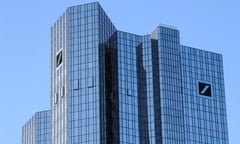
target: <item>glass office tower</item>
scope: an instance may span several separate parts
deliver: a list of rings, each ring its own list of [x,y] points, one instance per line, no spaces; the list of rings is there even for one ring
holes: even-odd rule
[[[22,144],[50,144],[50,111],[48,110],[46,111],[36,112],[28,121],[22,128]]]
[[[211,52],[201,50],[185,46],[180,46],[181,59],[182,83],[183,105],[184,127],[185,143],[206,143],[215,144],[222,143],[227,144],[228,142],[226,107],[225,98],[224,83],[223,64],[222,55]]]
[[[83,5],[70,7],[66,11],[57,21],[52,27],[51,32],[51,101],[52,131],[51,135],[52,139],[52,143],[60,144],[73,143],[107,143],[108,137],[113,137],[106,133],[111,133],[110,127],[107,127],[109,122],[107,116],[111,116],[111,112],[108,108],[107,101],[107,80],[108,75],[106,73],[106,53],[108,46],[110,49],[110,38],[116,31],[116,29],[98,3],[91,3]]]
[[[51,144],[161,144],[189,144],[193,143],[202,144],[228,144],[228,135],[225,99],[222,56],[219,54],[185,46],[180,44],[180,34],[178,29],[172,26],[158,25],[150,34],[144,35],[139,35],[121,31],[116,29],[98,2],[69,7],[53,25],[51,31]]]

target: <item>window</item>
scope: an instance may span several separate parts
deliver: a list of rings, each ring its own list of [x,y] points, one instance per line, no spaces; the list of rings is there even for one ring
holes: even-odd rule
[[[79,80],[74,80],[73,83],[73,88],[74,90],[78,90],[79,88]]]
[[[64,95],[65,91],[64,86],[62,86],[60,92],[60,96],[63,97],[64,97]]]
[[[54,98],[54,104],[57,104],[58,100],[58,93],[55,93]]]
[[[89,77],[88,80],[88,87],[90,88],[94,86],[94,78],[93,77]]]
[[[132,96],[132,90],[131,89],[127,89],[127,94],[128,96]]]

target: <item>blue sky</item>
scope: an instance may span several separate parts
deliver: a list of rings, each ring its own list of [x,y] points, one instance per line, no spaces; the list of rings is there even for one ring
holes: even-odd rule
[[[90,2],[90,0],[65,0],[60,1],[54,0],[38,0],[40,1],[26,0],[19,1],[13,0],[0,1],[0,65],[0,92],[0,112],[1,116],[0,123],[0,139],[2,144],[21,144],[21,126],[37,111],[49,109],[50,81],[50,27],[60,14],[62,14],[68,6]],[[199,1],[189,0],[150,0],[146,1],[134,0],[100,0],[101,4],[116,27],[121,30],[139,34],[143,34],[150,33],[156,25],[160,23],[176,26],[180,31],[180,38],[182,44],[215,52],[222,53],[224,58],[225,82],[227,106],[228,121],[230,144],[237,144],[240,142],[239,138],[240,122],[240,96],[239,92],[240,70],[240,66],[236,63],[240,62],[240,36],[239,38],[240,30],[240,1],[236,0],[203,0]]]

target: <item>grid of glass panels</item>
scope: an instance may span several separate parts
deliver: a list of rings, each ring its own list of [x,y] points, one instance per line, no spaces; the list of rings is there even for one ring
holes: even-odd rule
[[[98,63],[97,67],[98,71],[99,72],[95,74],[100,77],[99,78],[97,82],[98,88],[99,99],[100,123],[100,127],[101,131],[100,133],[101,143],[108,143],[108,139],[109,140],[117,139],[117,136],[112,138],[111,135],[116,135],[117,134],[113,134],[118,130],[114,127],[110,130],[108,123],[109,122],[108,117],[108,113],[113,113],[112,109],[108,109],[108,96],[109,98],[108,92],[109,88],[106,84],[107,80],[110,76],[108,75],[114,75],[112,74],[113,73],[109,74],[105,71],[111,69],[112,66],[108,64],[113,63],[114,59],[112,62],[107,62],[107,57],[109,58],[113,57],[112,54],[116,52],[110,53],[110,57],[107,56],[108,54],[107,50],[112,49],[109,51],[116,51],[116,29],[107,15],[98,3],[99,7],[99,26],[98,24],[99,32],[99,41],[98,46],[99,46],[97,50],[98,52],[98,60],[97,58]],[[109,136],[108,131],[113,131],[109,133],[113,133]],[[110,121],[114,120],[110,117]],[[114,81],[116,80],[111,79]],[[117,57],[114,58],[116,59]]]
[[[69,23],[69,39],[69,50],[68,48],[69,55],[68,59],[69,59],[69,98],[68,104],[69,112],[69,143],[74,144],[83,143],[94,144],[99,142],[99,135],[100,131],[99,124],[99,100],[97,92],[97,88],[96,83],[97,79],[96,75],[97,69],[97,59],[98,37],[98,5],[94,3],[86,4],[85,5],[75,6],[68,9]]]
[[[119,31],[118,32],[98,2],[92,3],[70,7],[54,24],[51,29],[51,137],[52,143],[62,144],[69,143],[73,144],[84,143],[92,144],[109,143],[149,143],[153,144],[158,143],[172,143],[176,144],[185,143],[228,143],[227,125],[222,62],[222,56],[217,54],[179,45],[179,31],[172,27],[160,25],[149,35],[141,36]],[[23,144],[27,144],[37,142],[46,144],[49,139],[49,120],[50,111],[37,113],[23,128]],[[199,93],[199,83],[204,84],[208,84],[205,90],[211,87],[211,95],[205,96]]]
[[[217,144],[222,143],[227,144],[228,142],[227,124],[226,115],[225,94],[224,87],[223,68],[222,55],[197,49],[184,46],[181,46],[182,75],[182,82],[184,102],[184,110],[185,142],[187,144],[197,143],[200,144]],[[202,82],[211,84],[212,93],[211,97],[204,96],[199,94],[198,90],[199,84],[198,86],[199,81]]]
[[[142,119],[146,119],[144,123],[146,123],[146,125],[142,131],[148,132],[144,135],[145,139],[144,138],[145,143],[148,143],[154,144],[156,143],[155,130],[155,122],[154,111],[153,84],[153,70],[152,51],[152,40],[150,35],[147,35],[143,37],[142,42],[143,40],[142,49],[142,62],[143,72],[140,73],[140,74],[142,78],[143,84],[142,88],[141,93],[145,93],[144,94],[141,99],[142,103],[146,103],[147,107],[145,107],[146,111],[145,110],[145,114],[140,114],[143,115]],[[138,107],[140,108],[145,105],[144,104],[140,106]]]
[[[36,144],[50,144],[50,111],[41,111],[43,112],[38,112],[35,114],[36,118],[35,121],[36,119]]]
[[[140,143],[139,138],[138,112],[138,96],[137,91],[138,93],[137,84],[137,56],[136,51],[138,46],[140,42],[140,37],[139,36],[123,32],[118,32],[118,77],[119,95],[119,123],[120,127],[119,131],[120,135],[120,143],[123,144],[131,144]]]
[[[23,126],[22,131],[22,144],[50,144],[50,111],[48,110],[46,111],[44,111],[38,112],[32,116],[30,120]]]
[[[161,142],[162,139],[161,134],[161,129],[162,131],[161,124],[161,110],[160,103],[159,70],[159,66],[158,45],[158,40],[154,38],[150,35],[145,35],[147,36],[143,36],[142,43],[141,56],[139,60],[138,58],[139,64],[139,72],[138,72],[140,76],[140,92],[139,97],[140,103],[139,108],[141,117],[140,121],[144,123],[141,124],[140,130],[141,134],[141,142],[144,143],[149,143],[153,144]]]
[[[114,28],[105,13],[101,8],[97,2],[83,5],[71,7],[68,11],[69,21],[69,31],[68,35],[69,47],[68,51],[69,67],[68,71],[69,73],[69,93],[68,97],[69,119],[69,143],[74,144],[83,143],[90,144],[96,144],[107,140],[102,137],[106,131],[106,121],[99,120],[104,119],[105,115],[104,96],[105,91],[101,91],[104,87],[104,81],[100,81],[105,78],[105,64],[105,57],[104,53],[105,45],[107,45],[107,41],[114,32]]]
[[[162,138],[162,143],[170,143],[179,144],[184,143],[183,115],[182,95],[181,86],[181,71],[180,52],[179,48],[180,44],[179,39],[179,31],[170,27],[164,26],[159,26],[155,31],[155,37],[157,33],[158,45],[159,67],[160,94],[161,116],[161,121],[158,121],[158,123],[161,123],[161,133],[155,135],[160,136],[161,134]],[[156,104],[160,101],[155,101]],[[156,129],[160,129],[157,126]]]

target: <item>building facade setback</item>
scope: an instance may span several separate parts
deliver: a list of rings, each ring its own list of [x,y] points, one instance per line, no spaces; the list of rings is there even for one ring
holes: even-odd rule
[[[180,40],[180,32],[176,27],[165,25],[158,25],[150,34],[142,35],[134,34],[118,30],[111,21],[98,2],[69,7],[51,27],[51,85],[50,128],[49,143],[54,144],[155,144],[228,144],[228,133],[225,94],[224,85],[223,62],[222,55],[217,53],[181,45]],[[33,133],[25,133],[25,126],[23,131],[24,135],[36,135]]]

